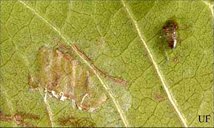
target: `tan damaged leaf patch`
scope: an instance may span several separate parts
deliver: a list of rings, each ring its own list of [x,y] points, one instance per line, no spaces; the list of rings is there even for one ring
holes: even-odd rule
[[[54,48],[43,46],[39,48],[36,61],[37,63],[37,67],[35,75],[29,75],[29,85],[34,89],[38,88],[42,88],[43,90],[48,92],[51,96],[56,98],[62,101],[66,100],[70,100],[73,104],[72,106],[77,108],[81,110],[92,112],[94,111],[107,100],[107,96],[98,88],[91,77],[95,77],[94,76],[93,72],[86,69],[75,57],[69,48],[64,46]]]

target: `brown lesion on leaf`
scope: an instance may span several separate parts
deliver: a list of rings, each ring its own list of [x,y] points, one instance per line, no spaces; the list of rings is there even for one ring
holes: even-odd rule
[[[161,102],[165,100],[166,100],[166,98],[162,93],[158,92],[156,93],[154,93],[154,99],[159,102]]]
[[[14,120],[17,126],[26,127],[37,127],[35,126],[31,123],[28,121],[26,120],[39,120],[40,118],[39,116],[34,114],[30,113],[21,112],[19,111],[12,115],[8,115],[3,113],[3,112],[0,111],[0,121],[9,122],[14,122]]]
[[[37,64],[37,68],[34,74],[29,74],[28,79],[28,83],[32,89],[36,89],[41,88],[46,92],[50,94],[49,96],[56,98],[62,101],[66,100],[70,100],[74,106],[80,110],[91,112],[95,111],[98,108],[107,100],[106,94],[102,92],[100,88],[96,86],[92,78],[95,76],[95,72],[90,69],[86,68],[86,66],[76,59],[77,57],[73,52],[72,48],[76,50],[91,64],[93,69],[101,75],[121,84],[125,86],[125,80],[115,77],[109,75],[95,66],[89,57],[87,57],[85,53],[80,50],[76,45],[68,46],[61,44],[54,47],[43,46],[39,48],[36,60]]]
[[[63,126],[67,126],[78,127],[96,127],[96,125],[91,119],[87,118],[83,117],[85,118],[78,118],[71,116],[67,116],[69,117],[63,117],[58,119],[59,124]]]
[[[77,45],[73,44],[71,47],[76,50],[81,54],[82,57],[83,55],[84,59],[85,59],[89,62],[90,62],[93,69],[97,71],[95,72],[97,72],[101,75],[107,78],[112,80],[113,81],[118,83],[122,85],[126,85],[127,83],[127,81],[121,78],[110,75],[106,72],[97,67],[89,57],[82,51],[81,51]]]
[[[156,89],[153,93],[153,97],[155,101],[160,102],[161,102],[167,99],[164,91],[162,87],[159,87],[157,91]]]

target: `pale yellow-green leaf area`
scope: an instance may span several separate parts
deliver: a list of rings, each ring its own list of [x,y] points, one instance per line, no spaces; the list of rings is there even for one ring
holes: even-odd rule
[[[38,0],[31,1],[21,0],[16,1],[10,0],[2,0],[0,4],[0,88],[0,127],[7,127],[17,126],[22,127],[60,127],[64,126],[77,127],[172,127],[214,127],[213,102],[213,44],[214,40],[213,35],[213,0],[207,0],[185,0],[134,0],[102,1],[94,0],[90,1],[70,0],[48,0],[44,1]],[[178,26],[174,33],[167,33],[175,36],[170,39],[163,36],[168,30],[162,28],[170,18]],[[168,45],[172,42],[176,43],[176,47],[172,49]],[[41,53],[41,49],[45,47],[45,51]]]

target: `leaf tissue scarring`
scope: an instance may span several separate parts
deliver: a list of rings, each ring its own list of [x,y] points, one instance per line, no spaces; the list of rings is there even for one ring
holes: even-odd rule
[[[4,114],[4,113],[0,111],[0,121],[8,122],[12,122],[15,121],[15,123],[17,126],[24,127],[36,127],[31,123],[26,120],[39,120],[40,118],[39,116],[31,113],[21,112],[22,111],[17,111],[15,114],[11,115]]]
[[[31,75],[29,75],[28,82],[31,88],[36,89],[41,88],[50,94],[50,96],[62,101],[66,100],[70,100],[72,102],[72,106],[84,111],[93,112],[107,100],[107,96],[98,89],[98,87],[94,86],[94,82],[91,77],[95,76],[93,72],[85,68],[83,64],[79,61],[74,56],[69,48],[65,46],[52,47],[43,46],[39,48],[36,60],[37,66],[36,72]]]
[[[95,127],[96,125],[93,121],[87,118],[76,118],[72,116],[68,116],[68,117],[59,118],[58,120],[59,124],[61,124],[63,126],[67,126],[82,127]]]

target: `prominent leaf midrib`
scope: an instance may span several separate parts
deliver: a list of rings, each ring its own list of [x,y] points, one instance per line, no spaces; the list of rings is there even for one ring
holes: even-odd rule
[[[154,56],[153,56],[151,51],[147,45],[146,41],[145,43],[145,38],[140,30],[139,26],[137,22],[134,17],[134,16],[131,11],[126,4],[124,0],[121,0],[122,4],[124,7],[126,11],[128,16],[131,20],[132,21],[135,28],[139,37],[145,48],[153,65],[153,67],[154,67],[157,74],[161,82],[164,89],[171,104],[175,110],[184,127],[187,127],[187,123],[185,118],[182,113],[179,109],[175,99],[174,98],[169,89],[167,85],[167,83],[158,65],[155,60]]]
[[[122,121],[127,128],[129,125],[128,120],[127,122],[126,116],[123,111],[121,107],[116,99],[109,86],[106,84],[105,83],[94,68],[91,64],[91,63],[87,61],[87,58],[86,60],[82,54],[81,56],[81,54],[74,46],[73,44],[72,46],[72,42],[71,42],[61,33],[60,29],[53,25],[44,17],[36,11],[36,10],[29,6],[24,2],[20,0],[19,1],[22,5],[28,9],[34,14],[37,16],[44,22],[60,36],[64,41],[66,43],[71,46],[73,50],[85,63],[95,74],[96,76],[99,80],[102,85],[105,89],[105,90],[108,94],[113,102],[119,114]]]
[[[44,102],[46,106],[46,110],[48,113],[49,118],[51,126],[52,127],[57,126],[54,124],[53,117],[53,111],[52,113],[50,105],[47,99],[48,97],[47,96],[48,94],[46,90],[45,95],[43,99]],[[44,90],[39,90],[41,95],[42,95],[42,91]]]
[[[212,4],[204,0],[203,1],[209,8],[211,12],[213,19],[214,17],[214,4]]]

